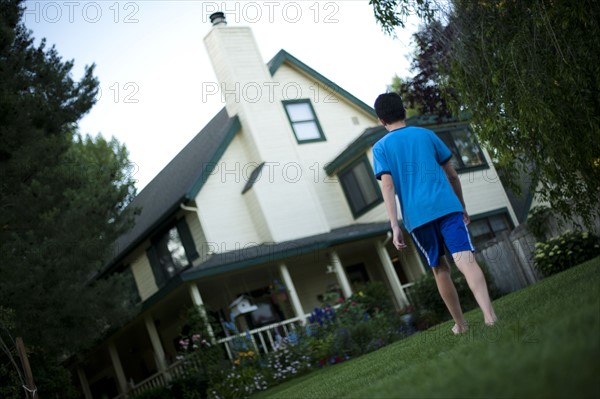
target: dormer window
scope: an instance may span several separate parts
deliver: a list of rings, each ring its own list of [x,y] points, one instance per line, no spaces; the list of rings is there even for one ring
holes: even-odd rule
[[[152,241],[152,246],[147,250],[147,255],[153,270],[157,286],[160,287],[170,279],[192,264],[193,260],[197,259],[199,256],[188,226],[184,218],[174,225],[156,236]]]
[[[309,99],[297,100],[283,101],[284,107],[297,141],[299,143],[306,143],[326,140],[313,108]]]

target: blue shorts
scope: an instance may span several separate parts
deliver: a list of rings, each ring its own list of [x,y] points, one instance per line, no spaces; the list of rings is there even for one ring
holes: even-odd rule
[[[463,251],[474,251],[468,231],[463,219],[463,213],[457,212],[447,215],[415,228],[411,234],[414,241],[420,251],[427,261],[430,267],[438,266],[440,257],[444,255],[444,250],[446,247],[451,255]]]

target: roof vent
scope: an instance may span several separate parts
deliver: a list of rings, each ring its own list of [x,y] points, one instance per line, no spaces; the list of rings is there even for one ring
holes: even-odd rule
[[[210,20],[213,26],[220,25],[218,24],[222,24],[226,25],[227,24],[225,16],[226,15],[222,12],[216,12],[210,15]]]

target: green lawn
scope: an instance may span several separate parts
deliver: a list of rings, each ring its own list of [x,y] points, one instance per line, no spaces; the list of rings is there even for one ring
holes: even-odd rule
[[[482,327],[480,311],[468,312],[467,317],[472,326],[470,333],[456,338],[449,332],[452,324],[448,322],[362,357],[321,370],[257,394],[251,398],[433,398],[437,397],[548,398],[600,398],[600,257],[519,291],[501,298],[495,302],[496,311],[501,320],[497,328]]]

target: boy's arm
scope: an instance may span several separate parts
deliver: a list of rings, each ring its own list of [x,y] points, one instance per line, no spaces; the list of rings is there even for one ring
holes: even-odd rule
[[[391,174],[385,174],[381,175],[382,187],[382,193],[387,212],[390,222],[393,234],[393,245],[399,250],[406,248],[406,243],[405,245],[403,234],[398,223],[398,218],[396,200],[396,193]]]
[[[453,190],[462,204],[464,212],[464,220],[465,224],[470,224],[470,218],[466,210],[466,206],[464,200],[462,192],[462,188],[459,176],[452,164],[450,160],[448,160],[442,165],[441,165],[451,185]]]

